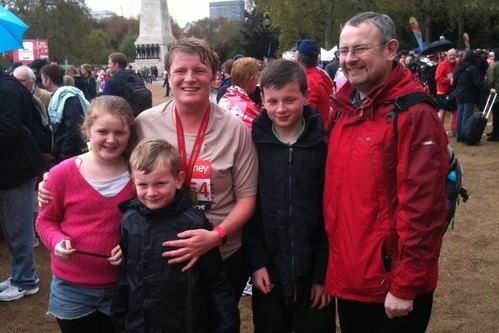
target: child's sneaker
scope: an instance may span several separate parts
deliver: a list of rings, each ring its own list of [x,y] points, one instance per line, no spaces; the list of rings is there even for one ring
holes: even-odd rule
[[[31,289],[24,289],[13,286],[10,286],[9,288],[1,292],[0,293],[0,301],[8,302],[11,301],[19,299],[25,296],[30,295],[36,294],[39,290],[39,287],[37,286]]]

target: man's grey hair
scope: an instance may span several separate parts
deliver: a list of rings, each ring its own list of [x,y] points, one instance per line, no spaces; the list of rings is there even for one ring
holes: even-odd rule
[[[392,19],[387,15],[374,12],[364,12],[356,15],[347,22],[344,26],[350,26],[357,27],[363,23],[369,23],[377,27],[380,32],[380,43],[386,43],[392,39],[396,39],[396,28],[394,23]]]
[[[36,79],[35,75],[32,69],[29,67],[25,65],[24,65],[17,67],[13,72],[13,76],[17,78],[18,76],[19,75],[23,75],[22,76],[30,81],[34,82]]]

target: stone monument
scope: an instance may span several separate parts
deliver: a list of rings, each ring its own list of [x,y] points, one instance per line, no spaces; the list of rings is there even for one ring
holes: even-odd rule
[[[168,9],[167,0],[142,0],[141,5],[141,9],[139,25],[140,26],[139,35],[135,43],[136,51],[136,60],[132,64],[134,69],[139,69],[156,65],[160,74],[164,71],[164,56],[168,50],[169,46],[176,40],[172,33],[171,23]]]

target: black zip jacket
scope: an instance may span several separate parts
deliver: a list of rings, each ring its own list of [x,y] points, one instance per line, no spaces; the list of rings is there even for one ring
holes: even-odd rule
[[[253,123],[252,138],[256,146],[259,158],[259,171],[257,203],[256,213],[245,227],[243,238],[251,272],[265,266],[273,283],[279,287],[283,296],[288,297],[309,287],[313,283],[324,284],[328,254],[328,248],[324,225],[322,206],[326,144],[324,140],[322,119],[316,111],[307,106],[304,110],[305,127],[297,142],[289,146],[279,141],[273,134],[271,121],[264,109]]]
[[[224,269],[218,248],[214,248],[199,258],[195,266],[186,272],[180,272],[185,263],[171,265],[160,255],[167,249],[162,246],[163,241],[178,239],[177,234],[186,230],[201,228],[211,230],[212,226],[202,212],[192,208],[191,203],[182,191],[177,191],[175,199],[166,207],[156,210],[149,210],[136,199],[122,203],[119,208],[124,214],[122,221],[120,245],[123,253],[123,261],[120,274],[118,295],[114,300],[111,311],[112,318],[120,332],[124,329],[126,315],[126,332],[131,333],[207,332],[207,306],[214,306],[219,319],[219,324],[215,332],[226,333],[239,332],[239,317],[236,299],[230,286],[230,282]]]
[[[34,129],[34,119],[36,110],[32,103],[33,96],[17,79],[0,72],[0,190],[8,190],[19,186],[34,178],[45,170],[45,161],[39,148],[38,145],[30,132]]]

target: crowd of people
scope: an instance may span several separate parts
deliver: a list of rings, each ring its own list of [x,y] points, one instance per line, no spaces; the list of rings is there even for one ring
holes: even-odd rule
[[[0,224],[12,257],[11,276],[0,284],[0,301],[12,301],[39,292],[39,281],[33,256],[33,208],[35,181],[49,167],[31,133],[35,125],[31,102],[39,99],[54,127],[53,160],[39,187],[40,210],[36,218],[36,232],[51,255],[52,278],[47,312],[56,318],[62,333],[95,332],[240,332],[238,301],[250,282],[254,332],[336,332],[336,311],[342,333],[389,332],[426,333],[438,278],[438,261],[447,212],[446,181],[448,165],[444,99],[452,92],[456,100],[457,120],[455,133],[458,141],[464,124],[487,93],[499,90],[499,49],[494,50],[493,62],[479,61],[475,52],[451,49],[425,61],[414,54],[399,51],[394,22],[384,14],[366,12],[354,16],[342,27],[336,59],[320,70],[320,46],[308,38],[297,42],[292,59],[271,60],[263,65],[257,59],[238,54],[220,67],[218,56],[207,42],[191,37],[174,42],[165,56],[165,93],[174,97],[135,116],[125,96],[125,81],[138,79],[123,53],[109,54],[107,70],[93,71],[90,65],[66,68],[37,61],[17,69],[12,76],[0,73],[0,140],[2,159],[0,167]],[[422,101],[401,112],[395,125],[388,115],[396,98],[412,92],[428,93],[438,101],[437,107]],[[499,141],[499,103],[494,106],[494,125],[489,141]]]

